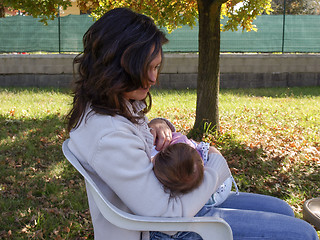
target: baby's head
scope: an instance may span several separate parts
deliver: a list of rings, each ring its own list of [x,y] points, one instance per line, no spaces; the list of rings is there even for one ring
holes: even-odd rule
[[[183,143],[177,143],[168,146],[168,147],[161,151],[155,156],[153,160],[154,168],[154,172],[159,181],[163,184],[165,191],[170,192],[171,196],[176,196],[180,194],[185,194],[196,188],[200,185],[203,180],[204,172],[204,168],[202,159],[198,151],[187,144]]]

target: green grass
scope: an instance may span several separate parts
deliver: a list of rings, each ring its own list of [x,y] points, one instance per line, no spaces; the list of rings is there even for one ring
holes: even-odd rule
[[[94,239],[83,180],[64,158],[61,151],[61,144],[68,136],[65,130],[64,118],[69,109],[72,99],[67,90],[49,89],[36,89],[0,88],[0,153],[0,208],[1,212],[0,223],[0,238],[23,239]],[[319,107],[320,103],[320,86],[310,88],[283,88],[222,90],[220,94],[220,133],[219,138],[209,132],[202,138],[220,149],[226,158],[241,191],[260,193],[276,196],[286,200],[294,209],[297,217],[302,217],[302,205],[305,200],[320,195],[319,183],[320,149]],[[147,117],[166,117],[176,125],[178,131],[187,133],[194,123],[196,103],[196,91],[159,91],[153,91],[153,108]]]

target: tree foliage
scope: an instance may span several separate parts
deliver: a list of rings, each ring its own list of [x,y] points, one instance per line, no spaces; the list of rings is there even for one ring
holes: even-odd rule
[[[3,0],[1,1],[0,2],[0,8],[4,9],[4,7],[11,9],[17,10],[21,10],[23,12],[36,18],[39,17],[41,22],[47,23],[48,20],[52,20],[57,16],[59,9],[59,7],[63,9],[65,9],[70,6],[71,6],[71,2],[70,1],[60,0]]]
[[[182,25],[194,26],[198,17],[198,1],[194,0],[122,0],[118,1],[108,0],[77,0],[77,4],[82,12],[86,12],[90,10],[94,18],[98,19],[108,10],[119,7],[128,7],[138,12],[152,17],[159,26],[167,28],[169,32]],[[239,26],[245,31],[255,30],[256,28],[252,23],[256,16],[265,13],[269,14],[271,10],[271,0],[230,0],[222,5],[221,13],[221,17],[227,17],[228,21],[222,30],[237,30]],[[20,10],[36,18],[39,17],[42,22],[46,23],[48,19],[52,20],[57,16],[59,7],[64,10],[71,5],[71,0],[2,0],[0,3],[0,9],[6,7],[10,9]],[[316,9],[319,8],[320,0],[311,1],[297,0],[286,0],[290,6],[298,6]],[[283,8],[283,0],[273,0],[272,5],[277,11],[281,11],[281,7]]]
[[[169,32],[182,25],[188,25],[192,27],[195,25],[198,18],[198,1],[194,0],[142,0],[144,1],[136,0],[122,0],[118,1],[106,0],[88,0],[90,1],[76,0],[81,10],[86,11],[91,8],[92,12],[92,16],[97,19],[99,18],[108,10],[119,7],[127,7],[132,9],[137,12],[145,14],[153,18],[159,26],[167,28]],[[244,30],[250,31],[256,29],[256,27],[253,23],[253,20],[259,15],[263,13],[269,14],[272,11],[271,6],[271,0],[230,0],[228,1],[224,0],[221,7],[221,17],[227,17],[228,21],[225,26],[223,26],[222,30],[237,30],[239,26]],[[218,1],[210,1],[214,3]]]
[[[82,0],[78,0],[78,4],[82,6],[94,6],[92,10],[92,14],[94,18],[98,19],[108,10],[120,7],[127,7],[132,9],[137,12],[148,15],[153,18],[158,26],[167,28],[169,32],[182,25],[188,25],[192,27],[196,24],[196,19],[198,15],[197,6],[197,1],[191,0],[142,0],[144,1],[136,0],[122,0],[118,1],[104,0],[95,0],[87,1],[86,0],[87,4],[81,4]]]
[[[249,31],[253,30],[257,31],[257,27],[253,23],[257,16],[263,14],[269,14],[273,11],[271,7],[271,0],[249,0],[245,1],[237,0],[229,0],[222,6],[221,15],[223,17],[227,17],[228,19],[227,23],[222,27],[224,31],[228,30],[237,31],[239,26],[244,30]]]
[[[284,5],[286,14],[300,15],[311,14],[320,14],[320,0],[273,0],[272,3],[272,8],[274,9],[274,13],[272,14],[283,14],[284,10]]]

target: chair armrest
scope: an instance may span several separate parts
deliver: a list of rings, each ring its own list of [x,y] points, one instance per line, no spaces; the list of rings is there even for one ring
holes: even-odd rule
[[[87,183],[87,187],[95,201],[96,204],[102,214],[108,221],[117,226],[128,230],[139,231],[159,231],[164,232],[189,231],[198,233],[204,240],[232,240],[233,238],[231,229],[227,222],[220,218],[210,217],[178,217],[170,218],[141,216],[128,213],[117,208],[105,200],[103,196],[98,192],[97,192],[93,186]]]

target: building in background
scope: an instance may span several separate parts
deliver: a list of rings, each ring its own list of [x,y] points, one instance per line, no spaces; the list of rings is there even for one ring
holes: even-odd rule
[[[77,1],[75,0],[71,0],[72,6],[67,8],[66,10],[60,10],[60,16],[66,16],[71,14],[72,15],[80,15],[81,13],[79,7],[77,5]]]

